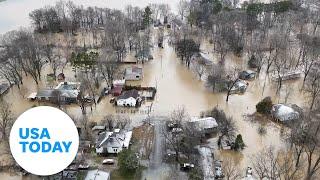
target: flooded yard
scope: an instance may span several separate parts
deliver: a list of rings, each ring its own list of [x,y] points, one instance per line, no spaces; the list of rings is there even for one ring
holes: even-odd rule
[[[152,117],[162,117],[169,116],[172,111],[180,107],[184,107],[190,116],[199,116],[202,112],[213,109],[215,107],[224,110],[227,115],[235,120],[238,131],[237,133],[242,135],[245,144],[245,148],[242,152],[218,151],[216,138],[210,138],[208,141],[208,147],[213,150],[217,158],[229,156],[237,160],[243,170],[250,165],[252,155],[267,147],[272,146],[279,148],[285,146],[282,134],[283,126],[270,121],[253,122],[247,119],[247,115],[253,114],[256,110],[256,104],[266,96],[270,96],[275,103],[289,103],[296,104],[301,107],[306,107],[307,97],[300,91],[302,84],[302,79],[284,82],[282,89],[277,95],[276,90],[276,83],[272,81],[270,77],[263,72],[256,79],[248,81],[249,85],[245,93],[240,95],[236,94],[231,95],[228,102],[226,102],[227,94],[214,92],[205,84],[205,77],[201,81],[193,71],[186,67],[177,56],[173,47],[169,45],[167,37],[164,41],[164,48],[158,48],[156,41],[152,42],[152,54],[154,59],[142,64],[137,64],[143,68],[143,79],[140,81],[130,82],[134,85],[140,85],[143,87],[155,87],[157,91],[154,101],[146,101],[139,109],[135,108],[118,108],[110,103],[111,95],[105,97],[95,106],[87,107],[87,116],[90,121],[99,122],[108,114],[120,114],[128,116],[132,119],[131,127],[139,126],[145,120],[150,109]],[[152,137],[148,137],[145,144],[149,148],[141,149],[147,157],[151,154],[150,168],[143,172],[143,178],[150,179],[172,179],[172,175],[179,169],[170,165],[162,163],[163,149],[163,140],[160,136],[159,127],[162,119],[160,118],[152,131]],[[31,0],[27,3],[37,6],[24,7],[26,1],[9,0],[0,3],[0,33],[17,28],[17,25],[27,26],[29,22],[26,15],[33,9],[41,7],[47,4],[53,4],[57,1],[47,1]],[[19,90],[16,86],[12,87],[4,97],[12,105],[15,116],[19,116],[24,111],[34,106],[51,104],[30,101],[25,98],[31,93],[49,86],[45,82],[46,74],[50,73],[50,67],[46,66],[43,71],[42,76],[42,80],[39,85],[36,85],[30,76],[24,77],[23,84]],[[135,1],[125,0],[120,2],[111,0],[107,3],[100,1],[82,1],[76,2],[85,6],[94,5],[105,7],[122,9],[128,4],[134,4]],[[235,65],[242,68],[243,70],[247,69],[247,58],[245,54],[242,58],[227,54],[225,65],[231,66]],[[80,107],[75,105],[63,105],[62,109],[75,119],[80,119],[82,115]],[[214,53],[212,45],[206,42],[202,42],[201,47],[201,51],[206,52],[213,62],[217,63],[218,55]],[[30,177],[25,178],[7,173],[0,173],[0,179],[16,180],[21,179],[35,179]],[[69,65],[63,70],[66,76],[68,81],[75,81],[74,73]],[[7,11],[13,8],[18,11],[20,10],[21,16],[13,17],[5,17],[4,14],[9,14]],[[149,3],[155,3],[160,1],[154,0],[151,1],[144,0],[136,2],[138,6],[145,6]],[[178,0],[170,1],[166,0],[160,3],[168,3],[175,12]],[[262,135],[258,132],[259,127],[264,127],[266,130],[266,134]],[[0,158],[2,153],[7,147],[0,147]],[[207,156],[207,149],[203,149],[203,157]],[[126,58],[131,60],[134,55],[130,54]],[[212,161],[203,161],[203,166]],[[144,92],[144,96],[150,96],[149,92]],[[152,35],[156,34],[157,29],[153,29]],[[180,178],[187,175],[178,173]],[[153,153],[149,152],[153,144]],[[210,173],[206,176],[212,177]],[[158,135],[158,139],[153,137]]]
[[[263,75],[254,80],[249,82],[249,86],[246,92],[242,95],[231,95],[229,102],[225,101],[226,97],[226,93],[212,93],[211,89],[207,88],[204,82],[199,80],[195,74],[183,64],[177,57],[173,48],[166,43],[164,48],[153,48],[153,53],[154,59],[142,65],[144,69],[144,77],[142,81],[136,83],[146,86],[157,87],[157,93],[154,101],[143,104],[139,110],[135,109],[131,110],[124,108],[116,108],[109,103],[110,97],[104,98],[94,109],[87,108],[88,116],[90,120],[100,122],[105,115],[118,113],[129,115],[133,120],[132,126],[138,125],[146,116],[148,108],[152,105],[151,116],[165,116],[169,115],[171,111],[180,107],[185,107],[190,116],[199,116],[201,112],[211,109],[216,106],[225,111],[228,116],[232,116],[235,120],[240,134],[241,134],[247,147],[241,152],[243,155],[239,160],[243,168],[250,164],[250,156],[262,149],[271,145],[277,147],[281,147],[284,143],[281,142],[281,127],[274,123],[268,122],[263,125],[267,128],[267,133],[263,136],[259,135],[258,131],[259,123],[253,123],[245,119],[245,115],[254,113],[256,104],[262,99],[267,96],[271,96],[277,102],[283,102],[283,96],[276,95],[274,87]],[[5,97],[13,106],[14,111],[17,116],[29,108],[35,105],[45,105],[44,103],[30,102],[26,98],[30,93],[46,86],[44,82],[37,86],[30,77],[25,77],[24,84],[20,90],[16,87],[12,88]],[[287,103],[294,103],[300,106],[304,105],[305,98],[299,91],[301,84],[300,79],[283,85],[293,88]],[[74,117],[81,117],[81,112],[80,107],[76,105],[66,105],[64,107],[67,113]],[[226,64],[240,64],[245,66],[245,61],[240,58],[233,59],[231,55],[227,60]],[[68,78],[73,79],[74,74],[70,68],[66,68],[65,73]],[[209,49],[210,46],[203,46],[214,56],[211,49]],[[216,144],[213,143],[209,145],[215,148]]]

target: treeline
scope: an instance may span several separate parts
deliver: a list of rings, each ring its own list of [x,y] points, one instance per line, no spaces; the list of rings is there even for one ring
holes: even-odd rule
[[[10,84],[14,84],[18,85],[23,84],[22,78],[29,75],[33,78],[37,85],[41,79],[41,72],[46,62],[51,61],[53,58],[52,50],[53,46],[48,45],[35,36],[31,32],[23,30],[17,31],[12,31],[3,35],[1,43],[2,47],[0,50],[0,76],[6,79]]]
[[[55,6],[49,6],[32,11],[29,15],[31,19],[34,26],[36,32],[45,33],[50,32],[54,33],[63,32],[70,32],[75,33],[79,28],[85,29],[102,28],[106,25],[108,20],[116,20],[117,16],[125,14],[120,11],[107,8],[90,7],[84,8],[83,6],[79,6],[75,5],[72,1],[67,2],[63,1],[59,1]],[[136,31],[144,27],[144,11],[138,8],[129,6],[126,11],[131,15],[125,17],[126,25]]]

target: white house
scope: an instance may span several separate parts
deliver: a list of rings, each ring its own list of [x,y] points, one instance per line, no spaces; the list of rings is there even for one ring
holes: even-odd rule
[[[104,132],[99,135],[96,145],[96,153],[101,154],[116,154],[120,152],[125,148],[126,149],[129,147],[132,135],[132,131],[128,131],[117,129],[116,129],[112,132]]]
[[[199,131],[206,133],[211,133],[215,131],[215,130],[218,126],[218,125],[215,118],[211,117],[200,118],[194,117],[195,118],[190,118],[192,119],[188,122],[191,124]]]
[[[137,90],[133,89],[133,90],[126,91],[124,92],[119,96],[118,96],[116,105],[119,106],[123,106],[134,107],[138,104],[137,103],[140,99],[140,98],[139,94]]]

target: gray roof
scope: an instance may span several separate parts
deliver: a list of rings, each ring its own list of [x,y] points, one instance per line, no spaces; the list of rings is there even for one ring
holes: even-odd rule
[[[56,96],[52,93],[55,91],[58,91],[62,94],[59,96],[73,98],[77,98],[77,94],[78,95],[75,91],[71,90],[67,90],[55,89],[45,89],[43,90],[39,90],[37,93],[36,97],[40,98],[43,97],[52,97]]]
[[[277,104],[272,107],[272,114],[273,116],[281,121],[287,121],[294,120],[298,119],[300,115],[299,112],[298,112],[291,107],[286,105],[281,104]]]
[[[4,83],[2,84],[0,84],[0,95],[7,91],[9,89],[9,85]]]
[[[39,97],[52,97],[53,95],[52,94],[53,90],[51,89],[47,89],[43,90],[40,90],[38,91],[36,96]]]
[[[136,99],[139,97],[139,94],[137,90],[133,89],[128,91],[123,92],[119,97],[118,95],[118,99],[129,99],[127,98],[132,97]]]

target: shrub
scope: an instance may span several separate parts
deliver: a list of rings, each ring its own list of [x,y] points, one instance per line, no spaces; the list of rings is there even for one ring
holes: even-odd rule
[[[139,162],[137,157],[135,153],[128,149],[123,149],[118,155],[118,160],[120,171],[123,173],[130,174],[134,174],[139,167]]]
[[[235,141],[234,148],[236,150],[240,150],[244,149],[245,145],[243,141],[242,136],[241,134],[238,134]]]
[[[257,60],[254,55],[252,55],[249,60],[248,62],[248,66],[251,68],[257,68],[258,67],[258,63]]]
[[[256,105],[256,109],[258,113],[264,114],[266,115],[270,114],[273,104],[271,98],[272,97],[267,97],[265,98]]]

